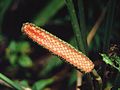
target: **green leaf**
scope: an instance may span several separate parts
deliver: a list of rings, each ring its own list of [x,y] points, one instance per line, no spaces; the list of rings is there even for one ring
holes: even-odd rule
[[[16,83],[18,83],[23,87],[25,88],[26,86],[26,88],[29,87],[28,81],[26,80],[18,81],[17,79]]]
[[[28,42],[24,41],[22,42],[18,42],[17,47],[17,51],[21,53],[21,54],[25,54],[29,52],[30,52],[30,44]]]
[[[26,53],[30,52],[30,44],[29,43],[25,41],[19,42],[11,41],[9,46],[8,47],[9,51],[10,49],[10,53],[18,53],[18,52],[22,54],[26,54]]]
[[[40,80],[35,83],[32,88],[32,90],[42,90],[46,87],[54,82],[54,79],[52,78],[48,79],[46,79]]]
[[[33,22],[34,23],[37,25],[42,26],[48,21],[50,20],[48,19],[50,19],[63,7],[65,3],[64,4],[64,0],[51,0],[50,4],[49,2],[48,5],[39,13],[38,14],[34,19]]]
[[[76,48],[77,48],[77,43],[75,37],[72,37],[69,41],[70,44]]]
[[[103,60],[105,63],[110,65],[113,66],[113,63],[109,57],[105,54],[101,54],[101,55],[103,58]]]
[[[23,67],[31,67],[33,64],[31,59],[26,55],[21,55],[23,56],[20,56],[18,63]]]
[[[50,72],[57,67],[61,66],[63,63],[59,58],[60,57],[55,56],[51,56],[45,65],[40,74],[43,75],[48,75],[49,71]]]
[[[0,74],[0,80],[2,80],[6,83],[11,86],[17,90],[23,90],[23,88],[19,85],[11,80],[1,73]]]
[[[78,0],[78,11],[79,9],[78,13],[79,12],[78,16],[80,28],[83,39],[84,48],[87,49],[88,48],[87,41],[87,36],[86,29],[87,31],[86,26],[85,16],[84,7],[84,2],[83,1],[85,0]],[[86,51],[87,53],[87,50]]]
[[[107,83],[106,81],[106,86],[104,90],[112,90],[113,85],[112,84],[112,83],[108,81]]]
[[[72,86],[74,84],[77,79],[77,74],[75,69],[73,69],[73,72],[72,70],[69,82],[69,86]]]
[[[10,64],[15,65],[16,65],[17,59],[18,58],[16,54],[13,54],[9,56],[9,58]]]
[[[97,49],[100,47],[100,38],[97,33],[95,36],[95,42]]]
[[[13,53],[16,52],[16,48],[17,44],[15,41],[11,41],[9,46],[8,47],[11,53],[12,51]]]
[[[84,53],[85,54],[87,54],[87,49],[86,46],[88,45],[84,45],[87,43],[83,42],[86,40],[82,40],[85,38],[83,38],[82,29],[81,31],[80,27],[77,17],[74,5],[72,0],[65,0],[66,2],[66,3],[68,10],[70,16],[73,29],[73,31],[75,35],[76,40],[78,49]]]
[[[120,64],[120,57],[116,56],[112,56],[111,59],[113,59],[116,63]]]
[[[116,56],[110,56],[110,57],[105,54],[101,54],[102,58],[103,56],[103,61],[107,64],[111,65],[112,66],[118,70],[119,70],[120,73],[120,57]]]
[[[17,58],[17,52],[16,47],[17,45],[15,41],[11,41],[10,44],[6,50],[6,58],[9,60],[10,64],[15,65],[16,65],[17,60],[18,56]]]
[[[14,66],[19,64],[20,65],[23,67],[30,67],[34,64],[32,64],[32,60],[27,56],[27,53],[30,52],[30,47],[29,43],[25,41],[21,42],[19,42],[11,41],[10,44],[6,50],[6,56],[9,61],[11,64],[11,65],[15,65]]]

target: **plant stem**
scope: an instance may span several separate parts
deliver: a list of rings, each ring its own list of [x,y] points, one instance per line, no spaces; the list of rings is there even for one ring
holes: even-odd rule
[[[102,90],[102,79],[99,75],[95,69],[92,71],[92,73],[94,76],[96,80],[97,81],[98,81],[99,88],[98,89],[98,90]]]
[[[101,15],[100,16],[93,27],[92,28],[87,37],[87,41],[88,45],[89,46],[92,40],[96,33],[102,22],[105,16],[107,7],[105,7],[102,11]]]
[[[23,90],[22,86],[21,88],[20,85],[17,84],[2,74],[0,72],[0,79],[2,80],[9,85],[18,90]]]

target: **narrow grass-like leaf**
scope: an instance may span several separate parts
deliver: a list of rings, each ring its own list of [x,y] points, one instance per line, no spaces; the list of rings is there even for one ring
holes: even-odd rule
[[[85,48],[87,54],[87,47],[88,49],[87,40],[87,33],[85,33],[86,31],[86,23],[85,18],[84,5],[83,0],[78,0],[78,7],[79,11],[78,16],[80,22],[79,25],[80,23],[80,28],[83,38],[84,46],[86,49]]]
[[[100,26],[104,18],[106,13],[106,8],[108,7],[105,7],[102,12],[100,16],[93,27],[89,33],[87,37],[87,42],[89,46],[91,42],[96,33]]]
[[[64,4],[64,0],[51,0],[51,2],[39,13],[38,14],[33,20],[33,24],[34,23],[37,25],[42,26],[46,23],[48,23],[46,22],[50,20],[48,19],[50,19],[63,7],[65,3]]]
[[[4,81],[6,83],[11,86],[17,90],[23,90],[23,88],[19,85],[8,78],[1,73],[0,74],[0,79]]]
[[[50,59],[48,60],[47,61],[47,62],[44,67],[41,71],[40,75],[44,75],[42,76],[48,75],[51,71],[57,67],[61,66],[63,64],[64,63],[60,60],[61,59],[56,56],[52,56],[48,58]]]
[[[114,65],[111,59],[105,54],[101,54],[102,58],[103,56],[103,61],[107,64],[111,65],[112,67]]]
[[[82,32],[81,32],[77,18],[77,17],[74,6],[72,0],[66,0],[66,4],[68,9],[68,11],[70,15],[71,21],[73,28],[74,33],[77,41],[78,49],[82,51],[82,52],[86,54],[86,49],[84,45],[84,39],[83,41],[84,38],[82,36]]]
[[[54,82],[54,78],[49,78],[51,79],[46,79],[40,80],[35,83],[32,88],[32,90],[44,90],[45,87],[53,83]]]

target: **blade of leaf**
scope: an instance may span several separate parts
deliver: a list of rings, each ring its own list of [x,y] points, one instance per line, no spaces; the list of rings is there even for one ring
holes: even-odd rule
[[[108,7],[105,7],[102,12],[100,16],[93,27],[89,33],[87,37],[87,41],[88,45],[89,46],[91,42],[97,31],[100,26],[100,25],[102,22],[104,18],[106,13],[106,8]]]
[[[66,3],[68,10],[71,20],[71,21],[73,28],[74,33],[76,38],[78,49],[82,51],[82,52],[86,54],[86,50],[84,44],[81,30],[80,29],[79,25],[75,11],[75,10],[72,0],[66,0]]]
[[[44,75],[43,76],[50,74],[48,73],[50,72],[57,67],[61,66],[63,63],[57,56],[51,56],[47,62],[44,67],[40,73],[40,75]]]
[[[33,63],[31,59],[28,55],[22,55],[21,57],[20,55],[18,62],[22,67],[27,68],[34,66],[33,65]]]
[[[103,56],[103,61],[107,64],[111,65],[112,67],[114,65],[112,61],[110,59],[106,54],[101,54],[102,58]]]
[[[87,33],[85,33],[86,31],[86,24],[85,20],[84,7],[83,0],[78,0],[78,7],[79,11],[78,16],[80,23],[79,22],[80,26],[81,32],[83,36],[84,40],[83,38],[84,46],[86,49],[86,53],[87,51],[88,46],[87,43]]]
[[[103,61],[107,64],[111,65],[112,67],[116,68],[120,72],[120,63],[119,62],[120,62],[120,57],[117,56],[111,56],[111,57],[107,56],[106,54],[101,54],[102,57],[103,57]],[[115,63],[117,63],[115,64]],[[116,64],[118,64],[116,65]],[[117,66],[118,65],[118,66]]]
[[[64,5],[64,3],[65,5],[64,0],[52,0],[43,10],[39,13],[38,14],[33,20],[33,23],[37,25],[42,26],[54,16]]]
[[[44,90],[45,87],[53,83],[54,82],[54,78],[49,78],[51,79],[46,79],[40,80],[35,83],[32,88],[32,90]]]
[[[19,85],[11,80],[1,73],[0,74],[0,79],[4,81],[4,82],[8,84],[14,88],[18,90],[22,90],[23,88]]]

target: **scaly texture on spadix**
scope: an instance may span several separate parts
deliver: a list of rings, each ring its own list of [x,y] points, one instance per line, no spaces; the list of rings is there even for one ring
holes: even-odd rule
[[[54,54],[62,58],[68,62],[79,70],[80,70],[86,73],[89,72],[91,72],[94,67],[94,65],[90,59],[81,52],[80,52],[73,47],[69,44],[65,42],[57,37],[44,30],[43,29],[38,27],[33,24],[29,23],[25,23],[24,25],[23,23],[22,31],[30,38],[34,41],[38,43],[40,45],[52,52]]]

